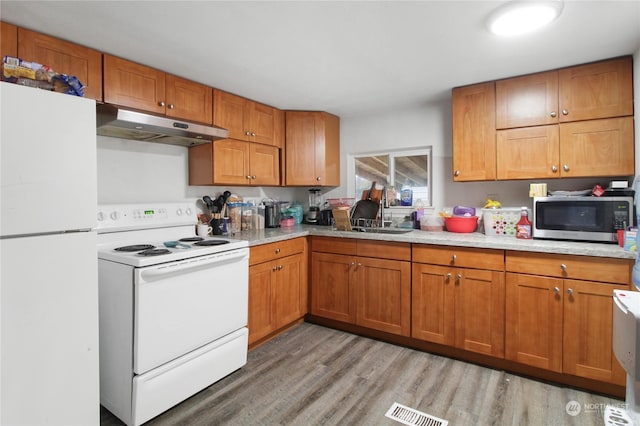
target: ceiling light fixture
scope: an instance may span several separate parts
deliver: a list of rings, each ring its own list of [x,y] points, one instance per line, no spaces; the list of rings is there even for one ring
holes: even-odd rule
[[[493,34],[506,36],[521,34],[535,30],[555,20],[561,14],[563,7],[563,2],[559,0],[553,1],[534,1],[516,0],[505,4],[496,9],[490,16],[488,20],[488,27]]]

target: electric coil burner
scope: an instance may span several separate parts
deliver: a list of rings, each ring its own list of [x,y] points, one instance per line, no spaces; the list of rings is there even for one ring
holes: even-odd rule
[[[187,203],[166,203],[161,205],[103,205],[98,208],[98,247],[101,404],[128,425],[140,425],[243,366],[247,361],[248,273],[249,248],[246,241],[230,238],[203,238],[195,235],[196,207]]]

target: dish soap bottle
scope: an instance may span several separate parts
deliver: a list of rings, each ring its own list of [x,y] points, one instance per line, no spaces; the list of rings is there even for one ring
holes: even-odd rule
[[[401,206],[412,206],[413,202],[413,197],[411,185],[409,179],[407,179],[401,190]]]
[[[527,207],[521,207],[521,215],[520,219],[516,225],[516,237],[522,239],[532,239],[532,228],[530,220],[528,218],[528,212]]]

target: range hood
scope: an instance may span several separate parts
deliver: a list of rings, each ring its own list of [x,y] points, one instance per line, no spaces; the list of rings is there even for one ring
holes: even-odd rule
[[[218,127],[186,122],[130,110],[109,104],[98,104],[96,112],[97,128],[98,135],[135,140],[184,146],[188,147],[208,143],[215,140],[228,138],[228,130]]]

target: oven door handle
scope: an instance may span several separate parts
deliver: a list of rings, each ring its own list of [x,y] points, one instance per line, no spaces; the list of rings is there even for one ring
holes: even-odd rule
[[[140,278],[146,282],[153,281],[176,275],[198,270],[213,268],[227,264],[238,262],[246,260],[248,265],[249,249],[239,249],[226,252],[203,256],[176,262],[169,263],[150,268],[143,268],[140,273]]]

